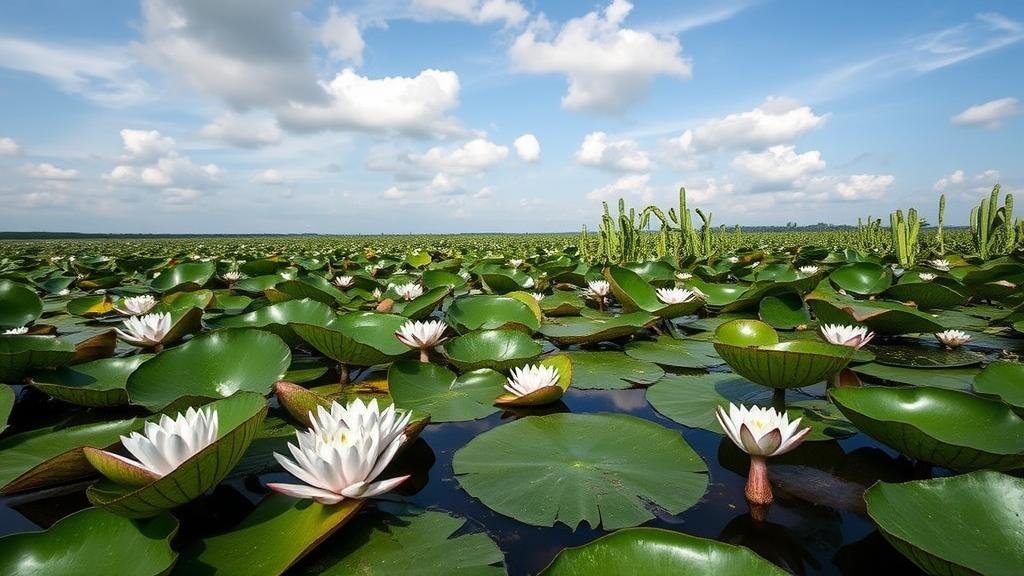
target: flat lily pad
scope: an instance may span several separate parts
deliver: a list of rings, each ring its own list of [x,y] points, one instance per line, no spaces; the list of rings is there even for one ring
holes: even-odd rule
[[[128,403],[128,394],[125,387],[129,376],[144,362],[154,355],[140,354],[135,356],[107,358],[60,368],[54,371],[40,373],[31,379],[32,386],[59,400],[77,405],[95,407],[123,405]]]
[[[135,522],[96,508],[89,508],[75,513],[61,520],[44,532],[22,533],[0,538],[0,572],[8,576],[33,576],[44,572],[49,576],[77,576],[85,574],[116,574],[120,576],[149,576],[168,573],[178,556],[169,543],[178,529],[178,522],[173,516],[165,514],[145,522]]]
[[[871,350],[875,355],[875,363],[912,368],[953,368],[970,366],[980,364],[984,358],[980,353],[962,349],[950,350],[934,347],[898,345],[871,346]]]
[[[1024,531],[1024,480],[993,471],[979,471],[965,475],[895,484],[880,482],[871,487],[864,495],[868,513],[883,535],[893,546],[927,573],[935,575],[960,574],[1017,575],[1024,562],[1024,545],[1020,536]],[[936,521],[936,515],[941,513],[941,521]]]
[[[870,262],[855,262],[840,267],[832,271],[829,276],[830,280],[836,287],[851,293],[861,295],[872,295],[879,294],[888,289],[892,282],[892,272],[889,268]]]
[[[976,392],[986,395],[994,396],[1014,408],[1020,413],[1024,407],[1024,364],[1013,362],[994,362],[983,369],[974,379],[973,387]]]
[[[498,411],[493,405],[494,399],[504,392],[505,378],[501,373],[488,369],[474,370],[459,376],[441,366],[408,360],[404,360],[393,363],[388,373],[388,386],[396,407],[429,414],[433,422],[467,421],[485,417]]]
[[[625,389],[635,385],[649,385],[659,380],[666,373],[657,364],[634,358],[621,352],[603,351],[598,352],[579,351],[567,353],[573,365],[572,387],[579,389]]]
[[[635,333],[656,321],[657,317],[644,312],[635,312],[621,315],[597,314],[587,317],[561,317],[547,320],[541,325],[539,332],[547,339],[557,343],[566,345],[592,343],[624,337]]]
[[[725,363],[718,355],[711,342],[689,339],[677,339],[666,335],[658,337],[654,340],[637,340],[626,345],[625,352],[629,357],[665,366],[684,368],[702,369],[720,365]]]
[[[490,295],[476,295],[456,299],[447,311],[447,320],[452,327],[463,333],[475,330],[486,329],[486,330],[507,328],[520,330],[531,335],[540,325],[540,319],[527,304],[513,297]]]
[[[43,368],[52,368],[61,366],[70,362],[76,354],[75,346],[71,342],[51,336],[17,335],[0,335],[0,382],[16,384],[31,370]]]
[[[522,332],[514,330],[484,330],[471,332],[447,341],[443,346],[446,357],[450,363],[464,372],[486,368],[503,371],[528,362],[539,356],[542,351],[542,346]]]
[[[979,370],[973,367],[961,368],[935,368],[927,369],[892,366],[874,363],[856,365],[851,368],[856,373],[900,384],[908,384],[916,386],[927,386],[959,390],[969,390],[973,381]]]
[[[210,322],[211,326],[215,328],[236,327],[259,328],[275,334],[291,346],[298,345],[302,341],[288,325],[295,323],[300,323],[316,325],[323,325],[329,323],[336,315],[330,307],[318,301],[307,299],[301,300],[290,300],[271,305],[246,314],[222,317]]]
[[[408,354],[411,350],[393,335],[409,319],[398,315],[367,312],[354,312],[339,316],[324,324],[295,323],[290,326],[296,333],[324,355],[340,363],[358,366],[369,366],[386,363]]]
[[[669,514],[678,514],[697,503],[708,485],[706,465],[678,433],[646,420],[623,414],[558,414],[531,416],[495,428],[476,437],[454,455],[453,468],[460,485],[470,494],[495,511],[530,525],[551,526],[559,522],[575,530],[581,522],[608,530],[638,525],[654,518],[648,506],[660,507]]]

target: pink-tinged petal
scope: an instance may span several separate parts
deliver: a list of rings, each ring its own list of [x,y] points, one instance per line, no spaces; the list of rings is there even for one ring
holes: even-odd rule
[[[763,456],[757,441],[752,434],[745,422],[740,427],[740,438],[741,442],[737,444],[740,448],[749,454]]]
[[[328,505],[340,502],[344,499],[342,496],[325,490],[304,485],[299,485],[275,483],[268,483],[267,488],[288,496],[303,499],[313,499],[322,504]]]
[[[370,498],[389,492],[401,484],[410,477],[409,475],[394,478],[371,483],[365,487],[362,498]]]
[[[782,433],[777,427],[761,437],[757,442],[761,453],[767,456],[775,455],[782,443]]]
[[[800,445],[811,431],[811,427],[806,427],[798,432],[793,436],[783,445],[778,448],[774,455],[782,455],[794,449]]]

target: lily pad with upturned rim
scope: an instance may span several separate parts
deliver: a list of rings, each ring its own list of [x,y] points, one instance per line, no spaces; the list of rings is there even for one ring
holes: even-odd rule
[[[33,322],[39,318],[43,310],[43,303],[34,290],[22,284],[4,279],[0,279],[0,331],[13,328],[19,328]]]
[[[19,384],[22,377],[34,369],[59,367],[70,362],[76,354],[75,346],[71,342],[51,336],[17,335],[0,335],[0,383]]]
[[[527,304],[513,297],[483,294],[463,297],[455,300],[448,309],[446,319],[453,328],[461,333],[477,330],[514,329],[530,335],[540,327],[540,316],[534,313]]]
[[[659,299],[656,289],[645,281],[639,274],[627,268],[613,266],[604,270],[604,276],[617,300],[621,303],[625,312],[643,311],[662,318],[674,318],[692,314],[704,306],[704,301],[695,295],[690,301],[676,304],[666,304]]]
[[[992,396],[1013,407],[1020,414],[1024,415],[1024,364],[1013,362],[992,362],[987,366],[974,378],[973,389],[980,394]]]
[[[410,348],[396,338],[394,333],[409,319],[398,315],[369,312],[353,312],[338,316],[327,323],[322,325],[295,323],[289,325],[297,334],[324,355],[340,363],[358,366],[369,366],[390,362],[410,353]]]
[[[60,368],[56,370],[37,374],[31,378],[31,386],[59,400],[81,406],[95,407],[114,406],[128,404],[129,400],[126,385],[129,376],[144,362],[154,356],[147,354],[141,354],[133,356],[107,358]]]
[[[719,356],[712,343],[691,338],[679,339],[666,335],[662,335],[653,340],[638,340],[628,343],[625,347],[625,354],[632,358],[654,363],[663,366],[682,368],[704,369],[725,364]]]
[[[832,271],[829,275],[829,279],[836,287],[851,293],[863,296],[882,294],[892,283],[892,272],[889,268],[870,262],[854,262],[840,267]]]
[[[485,368],[500,371],[504,371],[533,360],[541,354],[543,347],[523,332],[512,330],[481,330],[467,333],[447,341],[443,344],[444,353],[447,360],[462,371],[470,371]]]

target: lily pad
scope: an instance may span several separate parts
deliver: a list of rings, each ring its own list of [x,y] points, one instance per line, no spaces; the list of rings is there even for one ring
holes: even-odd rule
[[[542,574],[546,576],[590,576],[596,574],[642,574],[649,576],[783,576],[787,573],[747,548],[667,530],[652,528],[629,528],[604,536],[585,545],[561,551]]]
[[[634,312],[620,315],[598,314],[586,317],[562,317],[546,320],[541,326],[539,331],[544,337],[553,342],[564,345],[592,343],[615,339],[631,335],[641,330],[657,321],[657,317],[645,312]]]
[[[888,268],[872,262],[855,262],[840,267],[832,271],[829,276],[831,282],[838,288],[850,293],[864,296],[881,294],[892,285],[892,271]]]
[[[76,351],[74,345],[70,342],[50,336],[36,336],[28,335],[6,336],[0,335],[0,382],[12,384],[19,384],[22,378],[31,370],[43,368],[54,368],[66,364],[72,360]]]
[[[582,298],[574,291],[564,290],[555,290],[552,294],[546,295],[539,303],[541,309],[544,315],[549,317],[568,316],[578,315],[581,310],[587,306]]]
[[[604,275],[610,286],[613,293],[622,306],[625,312],[641,311],[650,313],[662,318],[673,318],[694,313],[704,306],[704,301],[698,297],[687,302],[674,304],[665,304],[659,299],[655,288],[649,284],[637,273],[627,268],[612,266],[605,270]]]
[[[88,488],[86,493],[90,502],[115,514],[131,518],[144,518],[154,516],[193,500],[220,482],[240,460],[254,437],[267,411],[266,400],[259,394],[240,392],[228,397],[211,403],[210,408],[217,411],[219,424],[217,440],[185,461],[170,473],[140,486],[127,486],[104,480]],[[97,450],[88,448],[84,450],[89,462],[105,471],[113,458]]]
[[[560,522],[575,530],[583,521],[593,528],[601,526],[606,530],[638,525],[654,518],[649,508],[654,505],[669,514],[678,514],[700,501],[708,483],[706,465],[678,433],[646,420],[623,414],[557,414],[523,418],[495,428],[476,437],[454,455],[453,468],[460,485],[469,493],[497,512],[534,526],[552,526]]]
[[[761,322],[752,320],[734,320],[721,326],[716,330],[714,348],[735,372],[752,381],[773,388],[799,388],[827,380],[840,371],[849,363],[854,352],[852,348],[817,341],[799,340],[771,343],[779,338],[771,327]]]
[[[522,332],[513,330],[486,330],[471,332],[447,341],[443,346],[447,360],[462,371],[470,371],[485,368],[502,371],[524,364],[539,356],[542,351],[542,346]]]
[[[446,287],[439,287],[428,290],[423,294],[409,302],[400,302],[395,304],[394,312],[412,320],[421,320],[431,315],[448,295],[451,291]]]
[[[573,366],[569,357],[563,353],[544,357],[538,365],[557,369],[558,378],[554,385],[542,387],[520,397],[510,393],[505,393],[496,398],[494,404],[503,407],[520,407],[539,406],[553,403],[559,401],[571,385],[573,373]]]
[[[913,302],[922,310],[951,308],[964,304],[968,297],[952,288],[936,282],[923,282],[915,282],[899,283],[889,288],[886,292],[887,297],[904,302]]]
[[[528,305],[518,299],[506,296],[486,295],[476,295],[456,299],[447,310],[447,321],[452,327],[461,333],[477,330],[506,329],[515,329],[530,335],[540,327],[540,319]]]
[[[930,387],[898,388],[873,387],[845,388],[831,390],[831,399],[848,419],[862,431],[872,437],[911,457],[955,470],[966,471],[986,468],[1008,470],[1024,467],[1024,421],[1005,404],[958,391]]]
[[[1005,403],[1017,409],[1019,414],[1024,408],[1024,364],[1013,362],[995,362],[985,367],[975,378],[973,385],[974,390],[979,393],[996,397]]]
[[[927,386],[958,390],[969,390],[975,377],[980,371],[976,368],[950,368],[924,369],[895,366],[890,366],[874,363],[868,363],[855,366],[851,368],[856,373],[900,384],[908,384],[916,386]]]
[[[41,373],[31,378],[32,386],[59,400],[81,406],[98,407],[128,404],[129,400],[126,385],[129,376],[144,362],[154,355],[139,354],[134,356],[109,358],[63,367],[55,371]]]
[[[497,411],[493,404],[495,399],[503,392],[506,379],[501,373],[488,369],[474,370],[459,376],[441,366],[408,360],[394,362],[388,373],[388,386],[395,405],[400,408],[429,414],[432,422],[453,422],[473,420],[485,417]]]
[[[0,280],[0,331],[5,329],[18,328],[30,324],[40,317],[43,307],[42,302],[33,289],[24,285],[8,280]]]
[[[1011,576],[1019,573],[1024,561],[1024,545],[1020,536],[1024,531],[1024,480],[993,471],[978,471],[971,474],[896,484],[880,482],[871,487],[864,495],[868,513],[886,539],[898,550],[929,575],[959,575],[978,574]],[[936,521],[935,513],[942,511],[942,521]]]
[[[636,385],[649,385],[659,380],[666,373],[657,364],[632,357],[621,352],[605,351],[594,352],[584,351],[576,351],[567,354],[573,365],[572,387],[579,389],[626,389]]]
[[[409,353],[411,349],[398,340],[394,334],[409,319],[398,315],[369,312],[353,312],[336,317],[324,325],[297,323],[291,325],[292,329],[301,337],[323,354],[343,364],[359,366],[370,366],[390,362]]]
[[[632,342],[626,345],[625,352],[629,357],[665,366],[684,368],[705,369],[725,363],[718,355],[711,342],[689,339],[677,339],[667,335],[663,335],[653,340],[640,340]]]
[[[150,282],[150,287],[157,292],[164,293],[179,291],[192,291],[201,289],[213,276],[216,270],[213,262],[202,262],[200,263],[183,263],[162,271],[159,276]]]
[[[7,423],[16,400],[16,396],[13,389],[7,385],[0,384],[0,432],[6,430],[8,426]]]
[[[155,412],[205,403],[211,400],[228,397],[239,391],[249,391],[265,395],[269,393],[274,383],[282,378],[290,366],[291,354],[287,345],[277,336],[260,330],[229,328],[203,334],[178,347],[162,352],[140,366],[129,376],[126,387],[131,402]]]
[[[984,358],[981,354],[964,349],[948,350],[943,348],[933,347],[902,345],[871,346],[876,362],[880,364],[913,368],[949,368],[964,367],[980,364]]]
[[[114,308],[113,303],[109,297],[105,295],[89,295],[72,299],[66,304],[66,309],[69,314],[89,318],[100,316],[111,312]]]
[[[812,322],[808,308],[799,294],[789,293],[776,296],[768,296],[761,300],[759,307],[759,317],[763,321],[777,329],[792,329],[802,325],[806,326]]]
[[[291,300],[270,305],[252,312],[236,316],[225,316],[209,322],[212,328],[238,327],[259,328],[275,334],[291,346],[299,345],[303,340],[296,335],[289,325],[293,323],[300,323],[316,325],[323,325],[328,323],[337,315],[330,307],[318,301],[307,299],[301,300]]]
[[[85,574],[117,574],[121,576],[152,576],[169,572],[178,555],[171,547],[170,542],[177,531],[178,523],[174,517],[166,514],[144,522],[135,522],[96,508],[89,508],[65,517],[44,532],[22,533],[0,538],[0,572],[8,576],[34,576],[44,572],[49,576],[77,576]]]

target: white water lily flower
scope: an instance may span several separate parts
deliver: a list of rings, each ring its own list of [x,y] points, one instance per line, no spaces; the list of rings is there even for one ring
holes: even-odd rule
[[[468,281],[471,279],[471,274],[467,271],[461,271],[457,274],[465,280]]]
[[[656,290],[658,299],[663,303],[668,305],[677,304],[688,302],[696,298],[696,295],[693,290],[681,288],[660,288]]]
[[[151,295],[146,294],[138,296],[123,298],[114,308],[123,315],[136,316],[148,313],[157,304],[157,300]]]
[[[936,274],[930,273],[919,273],[918,275],[919,279],[925,282],[929,282],[933,280],[937,277]]]
[[[380,288],[376,288],[372,293],[372,295],[375,299],[379,301],[380,300],[382,296],[382,292]]]
[[[69,294],[70,294],[70,290],[66,288],[57,293],[58,296],[65,296]]]
[[[27,325],[22,327],[8,329],[3,332],[4,335],[22,335],[28,333],[28,329]]]
[[[296,431],[298,446],[288,443],[294,461],[275,452],[274,457],[284,468],[306,484],[291,484],[271,483],[266,486],[273,490],[296,498],[309,498],[326,505],[336,504],[347,498],[356,499],[373,497],[391,490],[410,477],[404,476],[379,481],[375,481],[392,460],[406,439],[404,432],[411,418],[409,411],[399,415],[392,404],[381,412],[375,399],[366,404],[357,399],[346,406],[334,402],[329,410],[319,406],[317,415],[310,414],[312,427],[305,431]]]
[[[533,277],[528,277],[524,283],[523,282],[523,287],[529,289],[529,288],[533,288],[535,285],[535,281]]]
[[[403,343],[412,348],[420,349],[431,348],[435,346],[444,340],[444,335],[449,326],[443,321],[437,320],[423,322],[410,320],[406,322],[395,332],[395,336]]]
[[[720,425],[730,439],[742,450],[752,456],[764,458],[785,454],[800,445],[811,431],[810,427],[799,429],[801,417],[790,422],[786,413],[780,413],[771,408],[736,406],[730,402],[728,412],[721,405],[716,408],[716,417]]]
[[[334,284],[342,289],[346,289],[352,286],[354,282],[354,278],[352,276],[344,275],[339,275],[334,278]]]
[[[512,267],[517,268],[523,264],[525,260],[519,259],[512,259],[508,261],[510,263]]]
[[[158,346],[173,326],[171,315],[167,313],[158,313],[141,316],[132,316],[123,321],[124,330],[115,329],[117,335],[127,342],[142,347]]]
[[[533,292],[535,293],[531,293],[532,297],[537,301],[539,302],[543,300],[545,298],[545,294],[538,292]]]
[[[233,283],[238,281],[243,278],[243,274],[238,271],[229,271],[224,273],[222,277],[226,282]]]
[[[949,271],[951,267],[950,262],[944,259],[936,259],[932,260],[928,260],[928,264],[932,266],[932,267],[941,271]]]
[[[843,325],[835,324],[825,324],[821,326],[821,332],[824,338],[830,343],[839,345],[848,346],[859,349],[868,343],[874,336],[874,332],[869,332],[867,328],[862,326]]]
[[[513,368],[504,389],[517,397],[522,397],[542,388],[557,385],[559,378],[559,372],[556,367],[539,365],[527,365],[520,368]]]
[[[675,277],[680,280],[685,281],[691,279],[693,276],[693,274],[688,272],[680,272],[675,275]]]
[[[819,270],[819,267],[814,265],[809,265],[807,266],[803,266],[799,267],[799,272],[810,275],[816,274]]]
[[[163,477],[176,469],[184,462],[214,442],[218,437],[219,422],[217,411],[209,408],[195,409],[190,407],[184,414],[180,413],[173,419],[163,414],[158,422],[147,422],[143,429],[143,435],[133,431],[128,437],[121,436],[121,443],[137,461],[107,452],[107,454],[132,466],[142,468],[157,478]]]
[[[740,259],[738,257],[734,256],[727,258],[727,260],[728,262],[733,264],[738,263]]]
[[[588,293],[594,297],[606,297],[610,290],[610,283],[604,280],[597,280],[588,282]]]
[[[965,332],[958,330],[947,330],[934,334],[935,338],[944,346],[949,349],[955,349],[961,346],[971,339],[971,336]]]
[[[394,286],[394,289],[399,296],[408,301],[412,300],[422,295],[424,291],[422,286],[415,283],[408,283],[406,284],[398,285]]]

